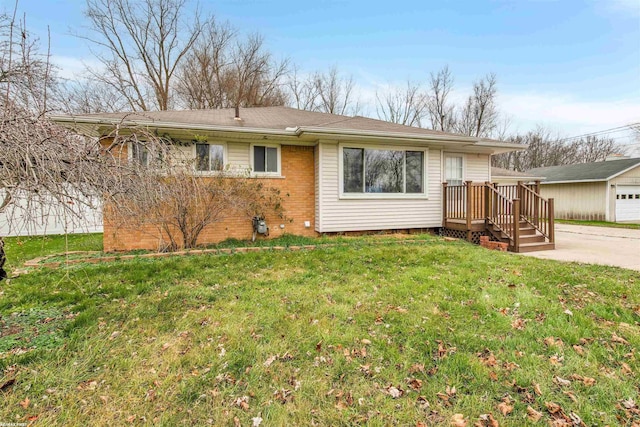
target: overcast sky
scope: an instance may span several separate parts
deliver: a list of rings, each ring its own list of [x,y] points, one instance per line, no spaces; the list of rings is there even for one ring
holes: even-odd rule
[[[278,57],[288,57],[304,71],[325,70],[335,65],[344,73],[353,75],[365,103],[369,102],[370,114],[375,117],[375,91],[390,86],[402,86],[407,79],[423,83],[430,73],[448,64],[455,78],[457,96],[464,96],[474,80],[490,72],[497,73],[499,85],[499,107],[511,117],[513,130],[525,131],[541,123],[567,136],[602,130],[640,121],[640,0],[604,0],[582,1],[555,0],[383,1],[333,1],[219,0],[199,2],[204,13],[212,13],[245,32],[261,32],[270,50]],[[50,27],[52,54],[63,75],[70,76],[82,68],[82,63],[93,61],[86,42],[71,35],[75,32],[85,33],[84,0],[20,0],[19,11],[26,14],[27,26],[43,38]],[[631,143],[628,132],[610,134],[621,143]],[[13,1],[2,0],[3,10],[13,7]]]

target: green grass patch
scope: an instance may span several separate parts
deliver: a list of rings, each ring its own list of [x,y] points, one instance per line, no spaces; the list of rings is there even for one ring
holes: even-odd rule
[[[0,419],[23,423],[35,418],[43,425],[113,425],[235,425],[252,425],[255,417],[263,418],[262,425],[449,425],[454,414],[463,414],[472,426],[482,414],[491,413],[501,425],[534,425],[527,415],[528,406],[542,413],[545,425],[554,418],[544,404],[555,401],[567,415],[574,413],[588,425],[631,425],[635,415],[619,402],[639,401],[640,349],[640,274],[631,270],[556,262],[490,251],[462,242],[446,242],[434,236],[420,236],[421,242],[408,245],[389,238],[381,245],[371,245],[371,237],[342,239],[349,244],[309,251],[259,252],[236,255],[206,255],[123,261],[61,270],[42,270],[0,283],[0,314],[4,330],[15,332],[0,337]],[[35,344],[25,333],[35,327],[47,340]],[[511,412],[503,416],[498,405],[508,399]],[[289,236],[291,247],[303,241]]]
[[[619,223],[603,221],[598,221],[576,220],[567,220],[555,219],[556,223],[564,224],[577,225],[591,226],[604,227],[623,228],[628,229],[640,229],[640,224],[630,223]]]

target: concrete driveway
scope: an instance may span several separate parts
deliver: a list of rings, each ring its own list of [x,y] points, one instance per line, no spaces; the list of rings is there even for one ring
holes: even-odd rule
[[[640,271],[640,230],[618,228],[556,224],[556,250],[525,253],[521,255],[564,261],[573,261],[585,263],[616,266]]]

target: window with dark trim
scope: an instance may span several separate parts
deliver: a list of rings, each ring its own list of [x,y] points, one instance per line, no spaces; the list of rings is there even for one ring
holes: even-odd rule
[[[255,145],[253,147],[253,172],[270,173],[277,173],[279,169],[278,164],[278,148],[276,147]]]
[[[422,151],[357,148],[345,148],[343,150],[343,193],[391,193],[424,194],[424,152]]]
[[[222,171],[224,167],[224,145],[219,144],[196,143],[196,171]]]

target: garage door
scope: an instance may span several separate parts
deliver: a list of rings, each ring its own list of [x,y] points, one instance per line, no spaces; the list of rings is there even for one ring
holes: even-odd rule
[[[640,221],[640,186],[618,186],[616,196],[616,222],[625,221]]]

